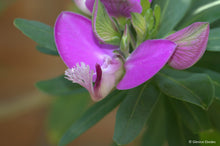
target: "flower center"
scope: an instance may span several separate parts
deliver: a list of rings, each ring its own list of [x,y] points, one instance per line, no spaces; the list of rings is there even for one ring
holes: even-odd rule
[[[122,61],[116,56],[117,57],[109,58],[111,57],[106,57],[104,58],[102,66],[98,64],[96,64],[95,69],[96,67],[96,72],[90,69],[89,65],[87,65],[83,62],[82,61],[79,65],[77,62],[76,66],[71,69],[67,69],[65,72],[66,78],[74,83],[77,83],[84,87],[89,91],[90,95],[94,101],[97,101],[103,98],[109,94],[119,81],[122,77],[124,73],[124,69]],[[95,83],[93,87],[93,76],[96,75]]]

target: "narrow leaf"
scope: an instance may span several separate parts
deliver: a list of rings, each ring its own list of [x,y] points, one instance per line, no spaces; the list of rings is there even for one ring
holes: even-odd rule
[[[208,111],[209,116],[214,128],[218,130],[219,132],[220,130],[220,101],[216,100],[215,100],[211,106]]]
[[[147,128],[144,134],[143,133],[142,141],[142,145],[140,146],[160,146],[164,145],[166,138],[166,119],[164,103],[164,95],[160,96],[159,100],[155,106],[155,107],[147,123]]]
[[[57,52],[56,46],[54,41],[53,28],[47,25],[40,22],[17,18],[17,19],[14,20],[14,25],[20,30],[27,36],[36,42],[40,46],[49,49],[54,52]]]
[[[160,25],[158,33],[158,38],[164,37],[166,35],[171,31],[174,29],[174,28],[183,17],[187,11],[190,5],[191,0],[179,0],[178,2],[175,0],[153,0],[153,3],[154,5],[157,4],[160,6],[161,10],[161,14]]]
[[[163,93],[171,97],[197,105],[203,108],[203,109],[207,109],[210,105],[212,102],[214,98],[214,86],[212,82],[212,81],[208,75],[200,73],[192,73],[184,71],[181,71],[169,69],[164,69],[155,77],[157,85]]]
[[[204,68],[194,67],[188,70],[191,70],[189,71],[196,72],[205,73],[210,76],[213,81],[213,83],[215,86],[215,95],[216,99],[220,100],[220,73],[207,69]]]
[[[146,35],[147,27],[146,25],[148,24],[146,22],[144,16],[140,15],[142,14],[136,13],[131,13],[131,17],[132,21],[131,21],[134,28],[136,32],[137,36],[137,45],[139,45],[144,39]]]
[[[50,55],[58,56],[59,55],[57,51],[56,50],[52,50],[44,47],[38,46],[36,46],[36,48],[39,52]]]
[[[220,1],[218,0],[194,0],[191,5],[189,9],[189,10],[185,16],[181,21],[178,26],[178,28],[182,28],[187,26],[195,22],[207,22],[211,23],[219,19],[220,17],[220,10],[219,12],[220,6]]]
[[[114,135],[113,139],[118,145],[122,145],[127,144],[134,140],[139,134],[143,128],[147,120],[151,114],[160,94],[157,89],[153,86],[149,84],[145,84],[141,86],[140,86],[129,91],[127,96],[126,98],[120,106],[116,116],[116,122]]]
[[[86,89],[82,88],[79,84],[75,84],[68,80],[64,78],[63,74],[62,76],[60,76],[56,78],[44,81],[41,81],[36,83],[36,87],[43,91],[43,92],[57,96],[70,95],[72,94],[86,92]]]
[[[104,43],[104,42],[109,44],[116,45],[120,45],[120,40],[121,34],[119,33],[117,28],[113,20],[111,19],[104,6],[100,1],[101,0],[96,0],[94,6],[92,17],[93,30],[98,40]]]
[[[144,15],[146,11],[150,8],[150,2],[147,0],[141,0],[142,12],[141,14]]]
[[[220,57],[220,52],[215,52],[207,51],[204,55],[196,65],[196,66],[210,69],[215,71],[220,72],[220,67],[218,63],[216,62],[220,62],[220,58],[219,55]]]
[[[101,101],[95,104],[85,112],[81,118],[74,123],[73,124],[67,131],[62,138],[59,144],[61,146],[63,146],[69,143],[75,139],[94,125],[99,121],[107,114],[111,111],[123,100],[125,96],[125,92],[115,91]]]
[[[170,98],[170,103],[171,103],[178,116],[181,120],[193,133],[198,133],[207,130],[211,129],[211,124],[208,117],[207,112],[199,107],[189,103],[176,100],[172,99],[172,101]]]
[[[167,97],[165,101],[166,111],[166,121],[167,127],[166,125],[167,131],[167,135],[168,145],[171,146],[191,146],[191,140],[199,140],[199,136],[195,134],[193,134],[191,130],[186,127],[178,117],[176,111],[175,113],[175,109],[172,107],[170,102],[168,98]],[[193,144],[196,145],[198,144]]]
[[[207,50],[210,51],[219,51],[220,53],[220,28],[215,28],[210,30],[210,35],[209,36]]]

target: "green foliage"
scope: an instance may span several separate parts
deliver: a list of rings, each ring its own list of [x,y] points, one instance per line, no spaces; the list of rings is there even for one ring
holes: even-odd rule
[[[125,29],[126,30],[124,30],[120,45],[120,51],[124,53],[122,54],[126,55],[124,56],[127,57],[129,56],[129,49],[130,45],[129,47],[130,43],[130,37],[128,27],[126,24]]]
[[[57,144],[63,135],[70,126],[82,115],[87,108],[89,103],[91,101],[88,93],[78,93],[80,94],[76,94],[65,96],[63,96],[55,98],[51,106],[48,121],[48,132],[49,138],[52,143]]]
[[[210,32],[208,42],[207,50],[210,51],[220,51],[220,28],[213,28],[215,29],[211,29]]]
[[[200,134],[201,140],[202,141],[204,141],[203,145],[202,143],[201,146],[208,146],[219,145],[218,142],[219,144],[220,136],[220,132],[212,130],[210,130],[208,131],[203,132]],[[211,143],[212,142],[214,143]]]
[[[170,103],[173,107],[173,108],[176,112],[181,121],[194,133],[198,133],[203,131],[211,129],[211,124],[208,117],[207,112],[199,107],[189,103],[176,100],[172,99],[170,99]]]
[[[175,0],[153,0],[153,5],[157,4],[160,6],[161,10],[161,14],[160,25],[157,38],[165,37],[168,33],[174,29],[174,28],[178,23],[184,16],[190,6],[190,4],[191,0],[179,0],[178,2]]]
[[[140,15],[142,14],[136,13],[131,13],[131,21],[134,29],[135,29],[137,37],[137,46],[140,45],[141,41],[142,43],[145,37],[146,37],[147,29],[146,24],[147,26],[144,16]]]
[[[193,0],[191,5],[187,13],[183,19],[181,21],[178,26],[178,28],[182,28],[187,26],[195,22],[199,22],[197,21],[203,22],[207,22],[211,23],[219,19],[220,17],[220,10],[219,12],[220,6],[220,1],[218,0]]]
[[[119,91],[114,91],[114,92],[107,96],[106,98],[99,102],[95,104],[85,112],[81,118],[80,118],[75,122],[73,124],[67,131],[62,138],[59,145],[61,146],[65,145],[69,143],[79,136],[84,132],[94,125],[99,121],[107,114],[111,111],[123,100],[125,96],[125,92]]]
[[[58,56],[59,55],[57,51],[55,50],[53,50],[43,47],[37,45],[36,48],[39,52],[50,55]]]
[[[184,71],[179,71],[171,69],[163,69],[155,78],[158,86],[162,92],[168,96],[172,97],[176,99],[188,102],[199,106],[205,109],[209,107],[213,100],[214,96],[214,85],[212,81],[208,75],[200,73],[192,73]]]
[[[147,32],[147,37],[146,38],[150,37],[151,36],[151,32],[154,27],[154,22],[155,22],[154,18],[153,11],[152,9],[148,9],[145,14],[144,17],[145,17]]]
[[[27,36],[36,42],[40,47],[37,47],[38,50],[40,50],[45,53],[46,51],[46,54],[50,53],[53,55],[58,54],[57,51],[56,46],[54,41],[53,28],[47,25],[40,22],[17,18],[17,19],[14,20],[14,25]]]
[[[156,4],[154,8],[155,24],[155,28],[157,29],[159,25],[161,16],[161,10],[160,6]]]
[[[144,15],[146,11],[150,8],[150,4],[149,0],[141,0],[142,11],[142,15]]]
[[[220,67],[218,63],[219,61],[220,63],[220,59],[219,55],[220,57],[220,52],[213,52],[207,51],[207,53],[206,51],[204,55],[195,66],[206,68],[213,70],[217,72],[220,72]]]
[[[172,107],[170,102],[169,99],[167,99],[165,100],[166,114],[166,131],[167,139],[169,146],[187,146],[192,144],[188,141],[191,140],[199,140],[199,136],[197,134],[193,134],[191,130],[186,127],[182,122],[180,118],[178,117],[176,112],[173,107]],[[193,144],[196,145],[200,145],[198,144]]]
[[[121,34],[120,33],[118,30],[118,29],[114,22],[108,14],[106,10],[105,9],[104,5],[99,1],[101,0],[96,0],[94,6],[92,17],[92,21],[93,27],[94,32],[99,40],[109,44],[116,45],[120,45]],[[96,3],[98,3],[98,7],[96,12],[96,10]]]
[[[36,85],[37,88],[46,93],[57,96],[74,95],[73,94],[86,92],[86,89],[81,87],[79,84],[72,83],[72,82],[64,78],[63,74],[62,76],[56,77],[56,78],[44,81],[37,82]]]
[[[143,128],[147,120],[150,116],[153,109],[160,95],[160,93],[155,87],[150,84],[145,84],[141,86],[140,86],[129,91],[128,91],[126,99],[123,101],[118,110],[116,118],[116,122],[114,136],[113,138],[115,142],[119,145],[124,145],[129,143],[135,139],[139,134]]]
[[[164,97],[162,94],[159,99],[147,123],[147,128],[145,132],[142,137],[142,146],[160,146],[164,145],[166,138],[166,113],[164,103]]]
[[[190,69],[189,70],[191,71],[201,73],[205,73],[210,76],[213,81],[213,82],[215,86],[215,95],[216,99],[220,100],[220,73],[207,69],[204,68],[194,67]]]
[[[220,132],[220,101],[217,100],[214,102],[213,103],[208,111],[209,116],[211,121],[214,128]]]

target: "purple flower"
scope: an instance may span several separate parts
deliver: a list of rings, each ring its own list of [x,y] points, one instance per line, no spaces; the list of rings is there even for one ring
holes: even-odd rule
[[[172,55],[176,47],[176,44],[168,40],[148,40],[144,42],[136,49],[132,53],[128,58],[124,58],[118,54],[114,53],[113,51],[119,48],[116,46],[100,44],[99,43],[93,33],[91,20],[87,19],[87,18],[77,14],[69,12],[62,12],[59,16],[56,22],[54,31],[55,35],[55,40],[58,51],[61,57],[69,69],[67,69],[65,73],[68,79],[75,83],[79,84],[86,88],[89,92],[93,100],[97,101],[103,98],[111,92],[115,88],[122,90],[133,88],[145,82],[152,77],[165,65]]]
[[[174,53],[168,62],[168,64],[172,67],[176,69],[185,69],[190,67],[194,64],[201,58],[205,51],[207,45],[209,32],[209,24],[206,22],[197,22],[167,37],[166,39],[170,40],[176,43],[177,45],[177,47]]]
[[[141,13],[142,9],[140,2],[140,0],[101,0],[101,1],[105,6],[108,12],[111,16],[117,16],[115,17],[121,16],[130,17],[130,13],[132,12]],[[81,10],[87,14],[91,14],[93,10],[93,5],[94,7],[95,0],[74,0],[76,4]]]

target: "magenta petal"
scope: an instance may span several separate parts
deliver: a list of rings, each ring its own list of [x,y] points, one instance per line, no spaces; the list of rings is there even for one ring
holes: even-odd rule
[[[130,17],[130,13],[133,12],[137,13],[141,13],[142,9],[140,2],[140,0],[101,0],[101,1],[105,6],[107,10],[111,16],[121,16]],[[86,5],[88,9],[92,12],[93,8],[93,7],[95,0],[86,0]]]
[[[103,63],[103,59],[107,56],[111,56],[113,55],[112,51],[114,50],[108,48],[113,48],[113,46],[104,45],[100,45],[96,39],[93,34],[91,21],[85,17],[81,16],[81,15],[70,12],[62,12],[57,19],[54,30],[55,40],[58,51],[61,57],[65,63],[68,67],[69,68],[71,68],[76,65],[76,63],[84,62],[85,64],[89,65],[91,69],[95,71],[95,67],[96,63],[101,64]]]
[[[169,64],[170,66],[176,69],[185,69],[190,67],[198,61],[204,53],[207,45],[209,32],[209,24],[205,22],[196,22],[198,23],[193,23],[193,24],[167,37],[166,39],[170,40],[176,43],[178,45],[177,46],[176,50],[171,58],[170,57]]]
[[[125,71],[126,71],[125,75],[122,80],[121,80],[117,86],[117,89],[123,90],[133,88],[145,82],[154,76],[167,62],[173,53],[176,47],[176,44],[168,40],[147,40],[140,45],[128,58],[125,64]]]

